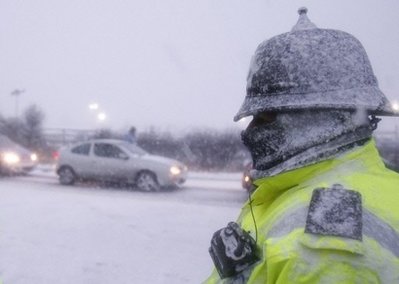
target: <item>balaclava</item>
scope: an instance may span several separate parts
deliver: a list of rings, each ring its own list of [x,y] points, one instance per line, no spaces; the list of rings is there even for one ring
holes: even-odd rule
[[[275,121],[258,126],[250,127],[246,130],[242,132],[242,140],[252,155],[255,178],[273,175],[289,170],[318,162],[332,157],[368,140],[371,136],[372,132],[376,127],[377,119],[375,118],[369,119],[365,113],[357,112],[346,110],[309,110],[307,111],[283,112],[276,115]]]

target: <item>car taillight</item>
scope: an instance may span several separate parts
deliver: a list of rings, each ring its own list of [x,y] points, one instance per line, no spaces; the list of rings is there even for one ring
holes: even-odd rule
[[[59,152],[57,151],[55,151],[52,153],[52,157],[54,160],[58,160],[59,158]]]

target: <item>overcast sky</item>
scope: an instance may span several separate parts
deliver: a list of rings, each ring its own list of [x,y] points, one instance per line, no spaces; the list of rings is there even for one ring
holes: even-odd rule
[[[120,130],[134,124],[139,130],[154,126],[166,129],[186,129],[194,127],[204,127],[225,128],[236,127],[232,119],[241,104],[245,94],[246,77],[251,57],[259,43],[275,35],[289,31],[298,19],[297,9],[302,6],[308,7],[308,16],[318,27],[343,30],[352,34],[362,42],[367,51],[381,88],[391,101],[399,99],[399,0],[354,0],[350,1],[326,0],[302,1],[274,0],[147,0],[42,0],[30,1],[0,0],[0,114],[7,117],[16,115],[16,98],[10,94],[15,89],[26,90],[19,97],[19,114],[30,104],[34,103],[41,107],[46,116],[45,127],[84,129],[105,126]],[[108,119],[101,124],[87,105],[96,101]]]

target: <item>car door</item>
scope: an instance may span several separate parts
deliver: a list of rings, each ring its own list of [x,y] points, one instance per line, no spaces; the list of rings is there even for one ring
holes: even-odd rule
[[[84,178],[88,178],[92,176],[92,160],[90,154],[91,147],[91,143],[85,143],[77,145],[70,149],[70,152],[65,159],[66,159],[66,164],[70,165],[73,169],[79,176]]]
[[[147,169],[152,169],[152,168],[149,163],[151,163],[143,157],[149,154],[146,152],[141,148],[135,144],[131,144],[123,143],[122,145],[122,149],[123,149],[129,153],[129,166],[127,170],[131,177],[135,176],[140,170]]]
[[[95,142],[93,148],[93,159],[94,163],[93,168],[96,177],[103,180],[118,180],[126,178],[125,176],[127,164],[129,159],[127,154],[119,147],[111,143],[103,142]]]

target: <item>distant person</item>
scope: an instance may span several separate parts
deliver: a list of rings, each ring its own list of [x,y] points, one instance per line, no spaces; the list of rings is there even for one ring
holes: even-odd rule
[[[399,283],[399,175],[385,167],[376,147],[372,134],[379,120],[376,116],[390,115],[397,116],[387,99],[379,88],[366,53],[360,42],[350,34],[336,30],[317,28],[306,16],[306,8],[301,8],[299,22],[290,32],[276,36],[262,43],[255,52],[247,79],[247,96],[234,121],[253,115],[253,120],[242,134],[242,140],[251,153],[253,164],[251,174],[255,189],[251,193],[236,222],[230,222],[228,226],[215,232],[211,240],[210,252],[216,268],[206,283],[290,284],[349,283]]]
[[[131,127],[125,137],[125,140],[130,143],[135,144],[137,143],[136,133],[136,129],[135,127]]]

